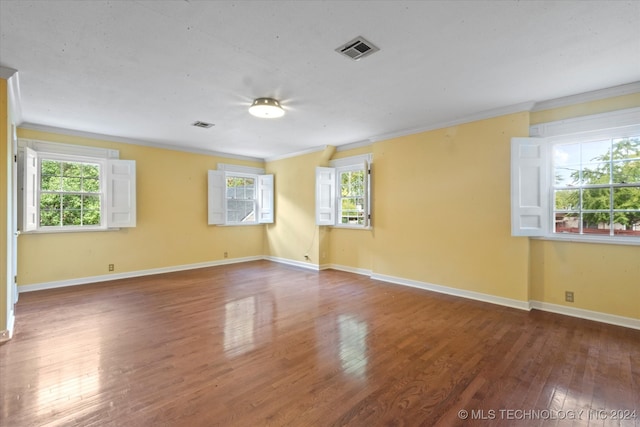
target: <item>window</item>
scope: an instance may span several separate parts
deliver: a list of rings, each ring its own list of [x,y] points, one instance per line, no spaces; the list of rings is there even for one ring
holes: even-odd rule
[[[42,156],[39,162],[40,183],[39,190],[40,195],[39,206],[40,211],[38,227],[93,226],[99,226],[102,221],[102,197],[101,186],[102,164],[97,162],[67,161]]]
[[[553,145],[553,227],[553,233],[588,234],[627,237],[640,237],[640,134],[624,138],[616,138],[565,144],[558,143]]]
[[[134,227],[136,223],[135,208],[135,162],[113,158],[118,155],[118,151],[29,140],[19,140],[21,163],[20,161],[19,182],[22,200],[19,204],[21,211],[19,229],[24,232],[38,232],[85,231],[124,227]]]
[[[243,225],[265,223],[273,223],[274,219],[273,210],[273,175],[265,175],[263,169],[220,164],[218,170],[209,170],[208,175],[208,223],[219,225]]]
[[[339,227],[366,228],[370,226],[370,173],[371,155],[365,155],[336,160],[331,162],[331,167],[317,167],[316,172],[316,224],[321,225],[331,225]]]
[[[513,138],[512,143],[512,235],[537,236],[607,242],[640,244],[640,124],[640,108],[618,112],[541,125],[541,129],[533,129],[544,138]],[[563,133],[568,128],[572,133]],[[603,128],[594,130],[595,125]],[[595,123],[589,127],[590,120]]]

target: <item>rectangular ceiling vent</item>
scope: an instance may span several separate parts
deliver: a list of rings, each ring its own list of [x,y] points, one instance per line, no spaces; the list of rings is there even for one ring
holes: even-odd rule
[[[203,128],[210,128],[214,126],[214,124],[209,123],[201,121],[197,121],[193,123],[192,126]]]
[[[380,49],[374,45],[370,42],[363,38],[360,36],[341,46],[334,50],[354,60],[358,60],[375,52]]]

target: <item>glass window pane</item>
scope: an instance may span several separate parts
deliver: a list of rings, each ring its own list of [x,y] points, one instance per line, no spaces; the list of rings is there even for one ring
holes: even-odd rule
[[[613,156],[612,156],[614,160],[625,159],[640,159],[640,136],[635,137],[616,139],[613,142]]]
[[[630,160],[628,161],[623,161],[613,162],[613,183],[635,183],[640,182],[640,160]]]
[[[601,141],[587,142],[581,144],[582,153],[581,158],[581,163],[584,164],[598,162],[608,161],[611,159],[610,154],[610,147],[611,143],[610,140],[605,140]]]
[[[611,192],[610,188],[599,188],[595,189],[583,189],[582,198],[582,209],[587,210],[606,210],[610,209],[610,196]]]
[[[86,178],[91,178],[98,179],[100,176],[100,165],[96,164],[83,164],[82,169],[82,176]]]
[[[80,192],[81,190],[81,178],[69,177],[63,177],[62,185],[62,189],[63,191],[72,192]]]
[[[82,190],[85,192],[91,192],[95,193],[100,192],[100,182],[98,179],[88,178],[84,178],[82,181]]]
[[[563,166],[555,166],[554,171],[555,185],[570,186],[580,185],[580,165],[565,165]]]
[[[82,197],[83,196],[77,195],[70,195],[67,194],[63,195],[63,208],[64,210],[71,209],[81,209]]]
[[[578,211],[580,207],[580,189],[574,190],[558,190],[554,191],[555,210],[564,211]]]
[[[61,211],[57,210],[44,209],[40,211],[40,226],[60,226],[60,212]]]
[[[81,177],[82,175],[82,164],[78,163],[74,163],[66,162],[62,164],[63,168],[63,176],[66,177]]]
[[[62,217],[62,226],[68,226],[72,225],[77,226],[81,225],[81,210],[77,209],[70,210],[63,210]]]
[[[610,163],[591,163],[587,164],[583,167],[582,176],[583,184],[606,184],[610,183]]]
[[[82,213],[82,225],[100,225],[100,211],[98,210],[83,210]]]
[[[61,185],[62,179],[58,176],[41,175],[41,191],[61,191]]]
[[[84,195],[86,196],[82,196],[83,210],[99,210],[100,208],[100,197],[98,196],[92,196]]]
[[[61,203],[61,195],[59,194],[42,193],[40,199],[40,209],[60,209]]]
[[[640,186],[636,187],[630,187],[614,188],[613,199],[613,209],[636,210],[640,210]]]
[[[41,163],[41,175],[57,176],[61,176],[61,163],[56,161],[43,159]]]
[[[246,194],[245,187],[243,186],[239,186],[235,188],[236,192],[235,197],[238,199],[245,199],[245,192]]]
[[[580,220],[579,218],[579,214],[575,213],[556,213],[555,215],[554,232],[559,233],[566,233],[579,234],[579,224]]]
[[[610,212],[598,212],[596,213],[583,213],[583,234],[591,234],[610,235]]]
[[[553,146],[553,161],[554,165],[558,166],[571,165],[579,165],[581,160],[580,153],[580,144],[561,144]]]

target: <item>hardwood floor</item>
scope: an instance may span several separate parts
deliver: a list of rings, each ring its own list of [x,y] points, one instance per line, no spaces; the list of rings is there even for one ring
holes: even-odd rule
[[[640,331],[536,311],[526,312],[371,280],[366,277],[338,271],[313,272],[264,261],[218,267],[21,294],[17,307],[17,324],[14,339],[0,346],[0,426],[47,426],[430,426],[481,425],[530,426],[564,425],[581,426],[640,426]]]

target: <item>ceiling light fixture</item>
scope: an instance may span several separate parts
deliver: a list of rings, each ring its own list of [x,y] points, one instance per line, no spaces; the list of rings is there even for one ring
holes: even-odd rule
[[[285,112],[278,101],[272,98],[256,98],[253,103],[249,109],[250,114],[257,117],[264,118],[275,118],[283,116]]]

